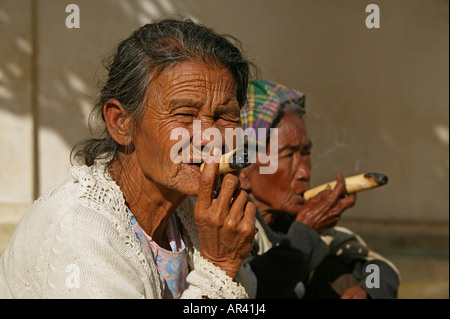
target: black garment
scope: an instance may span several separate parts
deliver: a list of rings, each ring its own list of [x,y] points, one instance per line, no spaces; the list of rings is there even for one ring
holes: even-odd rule
[[[266,232],[267,237],[272,241],[273,247],[263,254],[254,256],[249,263],[257,279],[257,291],[256,298],[289,298],[293,296],[293,291],[297,283],[305,279],[308,275],[325,257],[329,252],[328,247],[321,239],[320,235],[311,228],[300,222],[294,222],[285,235],[272,232],[263,219],[258,209],[255,216],[264,228],[262,231]],[[257,252],[258,248],[254,247],[253,253]]]
[[[259,249],[255,243],[251,253],[252,259],[248,262],[257,279],[257,289],[256,298],[289,298],[294,297],[294,287],[301,281],[306,283],[306,293],[308,298],[338,298],[335,291],[330,292],[329,283],[344,274],[352,274],[356,279],[355,283],[365,289],[369,297],[375,299],[397,298],[399,282],[399,274],[397,269],[386,259],[370,250],[364,242],[358,235],[343,227],[335,227],[326,231],[321,235],[308,226],[300,222],[293,222],[289,228],[286,234],[276,233],[266,224],[260,212],[256,209],[256,217],[262,226],[262,230],[274,246],[262,255],[257,255]],[[377,265],[380,273],[380,288],[366,287],[366,279],[371,274],[367,270],[369,265]],[[313,269],[315,274],[312,278],[317,285],[314,289],[312,283],[308,283],[308,278]]]
[[[353,270],[351,265],[341,260],[337,257],[333,255],[327,255],[325,258],[314,271],[311,275],[310,279],[306,281],[305,288],[305,294],[304,299],[339,299],[343,291],[338,291],[332,286],[337,280],[346,276],[351,276],[355,278],[352,273]],[[354,279],[354,284],[357,284],[356,279]]]

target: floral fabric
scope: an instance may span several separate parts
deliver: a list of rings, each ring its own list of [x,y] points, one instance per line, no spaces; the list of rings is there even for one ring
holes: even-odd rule
[[[177,225],[176,217],[172,216],[171,221],[167,224],[166,233],[172,251],[162,248],[140,227],[131,211],[128,209],[128,213],[130,220],[130,226],[135,233],[141,244],[145,253],[152,257],[155,261],[159,271],[161,281],[164,288],[164,293],[163,298],[172,299],[178,299],[187,287],[186,277],[188,272],[186,249]]]

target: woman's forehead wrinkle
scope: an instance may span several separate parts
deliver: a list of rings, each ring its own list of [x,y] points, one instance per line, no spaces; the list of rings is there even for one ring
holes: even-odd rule
[[[188,64],[186,65],[180,65],[160,78],[162,87],[165,91],[166,105],[175,107],[183,102],[189,102],[191,106],[202,107],[207,106],[211,112],[212,109],[219,106],[232,105],[237,104],[236,94],[237,90],[236,84],[230,73],[225,69],[218,69],[208,70],[201,65],[193,66]],[[236,100],[236,103],[229,102]]]
[[[293,133],[295,134],[287,134],[282,136],[282,137],[279,135],[278,145],[280,150],[287,148],[297,148],[300,144],[300,139],[299,139],[297,134]]]
[[[164,105],[171,109],[182,106],[200,106],[205,103],[204,85],[202,85],[200,80],[196,79],[192,74],[187,74],[184,72],[180,72],[173,75],[171,71],[160,77],[149,87],[149,93],[153,95],[157,92],[163,99]]]
[[[279,149],[288,148],[286,147],[294,148],[298,147],[304,142],[311,143],[304,129],[304,122],[298,121],[294,114],[294,117],[289,117],[285,116],[276,127],[279,129],[279,139],[278,143],[279,145]]]

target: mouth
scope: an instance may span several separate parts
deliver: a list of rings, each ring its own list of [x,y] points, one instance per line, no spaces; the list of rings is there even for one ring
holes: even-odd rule
[[[201,163],[195,163],[193,164],[186,164],[188,167],[198,172],[200,172],[200,167]]]
[[[299,204],[302,205],[306,202],[303,195],[297,195],[299,199]]]
[[[301,191],[301,192],[296,194],[295,196],[299,199],[299,203],[302,205],[306,202],[304,198],[304,193],[307,191],[305,190]]]
[[[191,169],[196,171],[200,173],[200,167],[202,164],[202,163],[201,159],[195,158],[191,158],[190,161],[190,163],[183,163],[186,165]]]

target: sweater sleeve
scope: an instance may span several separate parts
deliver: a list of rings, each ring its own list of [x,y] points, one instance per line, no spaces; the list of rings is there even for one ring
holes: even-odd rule
[[[148,298],[156,298],[151,289],[145,289],[145,278],[140,278],[139,273],[143,274],[142,267],[134,254],[120,237],[112,221],[97,212],[82,205],[73,205],[67,202],[60,205],[48,205],[44,202],[35,204],[32,210],[24,216],[2,258],[2,268],[7,281],[8,297],[13,298]]]
[[[49,282],[55,283],[55,288],[49,286],[48,295],[51,298],[152,298],[157,296],[149,296],[145,288],[145,278],[139,278],[140,266],[133,252],[117,233],[113,225],[105,226],[95,224],[110,223],[110,220],[86,217],[85,221],[91,221],[90,225],[82,220],[85,214],[77,214],[76,220],[72,222],[71,232],[67,233],[60,246],[62,250],[59,257],[56,250],[52,259],[55,271],[48,270]],[[104,232],[96,231],[103,228]],[[53,251],[58,249],[55,244]],[[88,210],[86,214],[92,214]],[[160,282],[156,282],[158,287]]]
[[[189,273],[187,277],[187,282],[189,283],[189,287],[185,290],[181,298],[184,299],[199,299],[203,298],[212,299],[247,299],[248,295],[244,287],[239,283],[235,281],[223,271],[199,255],[196,262],[196,268]]]

